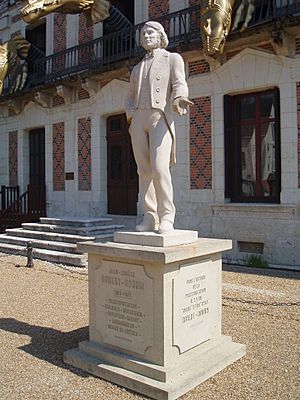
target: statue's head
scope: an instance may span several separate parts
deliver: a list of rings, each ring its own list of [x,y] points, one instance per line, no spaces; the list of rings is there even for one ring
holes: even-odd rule
[[[155,21],[149,21],[144,24],[144,25],[141,32],[141,44],[143,48],[147,51],[154,50],[152,49],[159,48],[165,48],[167,47],[169,42],[168,39],[167,35],[162,25],[159,23]]]
[[[95,0],[24,0],[24,5],[20,12],[22,18],[25,22],[30,24],[35,22],[41,18],[53,12],[59,12],[69,14],[79,13],[91,8]]]
[[[222,54],[224,47],[226,38],[229,32],[231,21],[231,16],[232,8],[231,6],[232,0],[203,0],[201,3],[201,14],[200,27],[204,53],[208,56],[215,57]]]

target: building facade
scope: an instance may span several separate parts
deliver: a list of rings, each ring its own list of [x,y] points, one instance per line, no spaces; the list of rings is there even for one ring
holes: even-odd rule
[[[144,1],[113,2],[133,24],[132,33],[108,33],[104,22],[88,26],[84,15],[51,14],[31,26],[27,25],[19,18],[19,1],[2,1],[0,12],[0,36],[2,43],[19,34],[27,38],[46,55],[29,69],[28,82],[21,91],[9,93],[9,85],[0,98],[0,185],[20,186],[20,192],[25,191],[28,184],[44,185],[46,189],[46,216],[76,216],[95,217],[108,214],[127,215],[139,214],[137,177],[124,114],[124,102],[131,68],[143,55],[138,46],[141,23],[152,18],[162,22],[170,36],[170,51],[179,51],[185,60],[190,96],[195,104],[186,116],[175,118],[177,141],[177,164],[172,168],[175,202],[177,209],[175,227],[198,230],[200,236],[233,239],[233,250],[226,255],[228,262],[240,262],[252,254],[259,254],[271,264],[300,266],[300,2],[295,0],[257,1],[256,10],[247,29],[229,33],[223,54],[217,59],[206,58],[203,53],[199,29],[200,1],[185,0],[167,1],[148,0]]]

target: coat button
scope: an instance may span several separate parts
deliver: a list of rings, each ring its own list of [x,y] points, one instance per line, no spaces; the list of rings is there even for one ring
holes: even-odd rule
[[[159,104],[160,102],[159,98],[158,100],[157,98],[156,103]]]
[[[160,92],[160,88],[156,88],[156,92]]]
[[[156,79],[159,80],[161,79],[160,76],[157,76]]]

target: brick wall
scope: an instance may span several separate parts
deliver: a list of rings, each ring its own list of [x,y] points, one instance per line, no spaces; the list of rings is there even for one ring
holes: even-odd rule
[[[13,132],[9,132],[9,184],[10,186],[14,186],[18,185],[18,132],[16,131],[11,131]]]
[[[228,61],[232,58],[238,54],[242,51],[242,49],[238,49],[238,50],[231,51],[226,53],[226,61]]]
[[[212,189],[212,154],[211,131],[211,98],[207,96],[192,99],[195,105],[190,108],[190,189]]]
[[[149,0],[149,20],[156,19],[163,15],[170,13],[169,12],[169,0],[164,1],[160,0]]]
[[[78,34],[79,40],[79,44],[82,44],[87,42],[93,40],[93,26],[89,26],[87,23],[87,19],[85,14],[81,13],[79,17],[79,30]],[[88,64],[92,58],[93,56],[93,49],[89,49],[85,48],[83,49],[79,49],[79,62],[83,64]]]
[[[11,22],[13,24],[21,20],[21,17],[19,12],[18,14],[17,14],[13,16],[12,15]]]
[[[54,95],[52,101],[52,107],[57,107],[65,104],[64,98],[58,95]]]
[[[58,52],[66,49],[66,29],[67,25],[66,14],[54,13],[54,24],[55,28],[53,31],[53,53],[57,53]],[[65,69],[65,57],[63,54],[62,56],[56,57],[53,61],[53,72],[57,72],[61,71]]]
[[[82,12],[79,16],[79,29],[78,33],[79,43],[80,44],[93,40],[93,26],[87,24],[87,19],[85,14],[83,13]]]
[[[85,190],[91,190],[91,118],[82,118],[78,120],[78,190],[84,191]]]
[[[265,43],[264,43],[258,46],[258,48],[265,50],[267,50],[273,53],[274,53],[274,49],[271,43],[272,42],[267,42]]]
[[[66,49],[66,29],[67,25],[66,14],[56,13],[54,13],[54,25],[55,29],[53,31],[53,52],[55,53],[60,51]]]
[[[11,38],[13,38],[17,36],[21,35],[21,30],[17,30],[19,31],[16,31],[11,34]]]
[[[298,134],[298,188],[300,188],[300,82],[297,82],[296,86],[297,92],[297,116]]]
[[[53,191],[65,191],[65,137],[64,139],[65,133],[64,122],[59,122],[52,125],[52,129],[53,139],[52,137],[53,143]]]
[[[85,99],[90,98],[90,96],[88,92],[87,90],[86,92],[86,90],[82,88],[78,90],[77,96],[78,100],[82,100]]]
[[[210,67],[208,62],[202,59],[198,59],[200,60],[196,60],[189,62],[188,66],[189,68],[189,76],[210,72]]]

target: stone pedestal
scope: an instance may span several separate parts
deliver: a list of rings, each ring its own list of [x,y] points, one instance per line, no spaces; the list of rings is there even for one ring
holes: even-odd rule
[[[115,233],[115,239],[119,242],[97,243],[85,243],[80,245],[80,250],[89,253],[89,288],[90,340],[79,344],[79,348],[64,353],[64,361],[107,380],[156,399],[175,399],[213,375],[245,354],[245,346],[232,342],[231,338],[221,335],[221,252],[231,248],[231,241],[225,240],[198,238],[193,231],[175,231],[175,234],[164,235],[123,232]],[[184,244],[178,244],[179,236]]]

